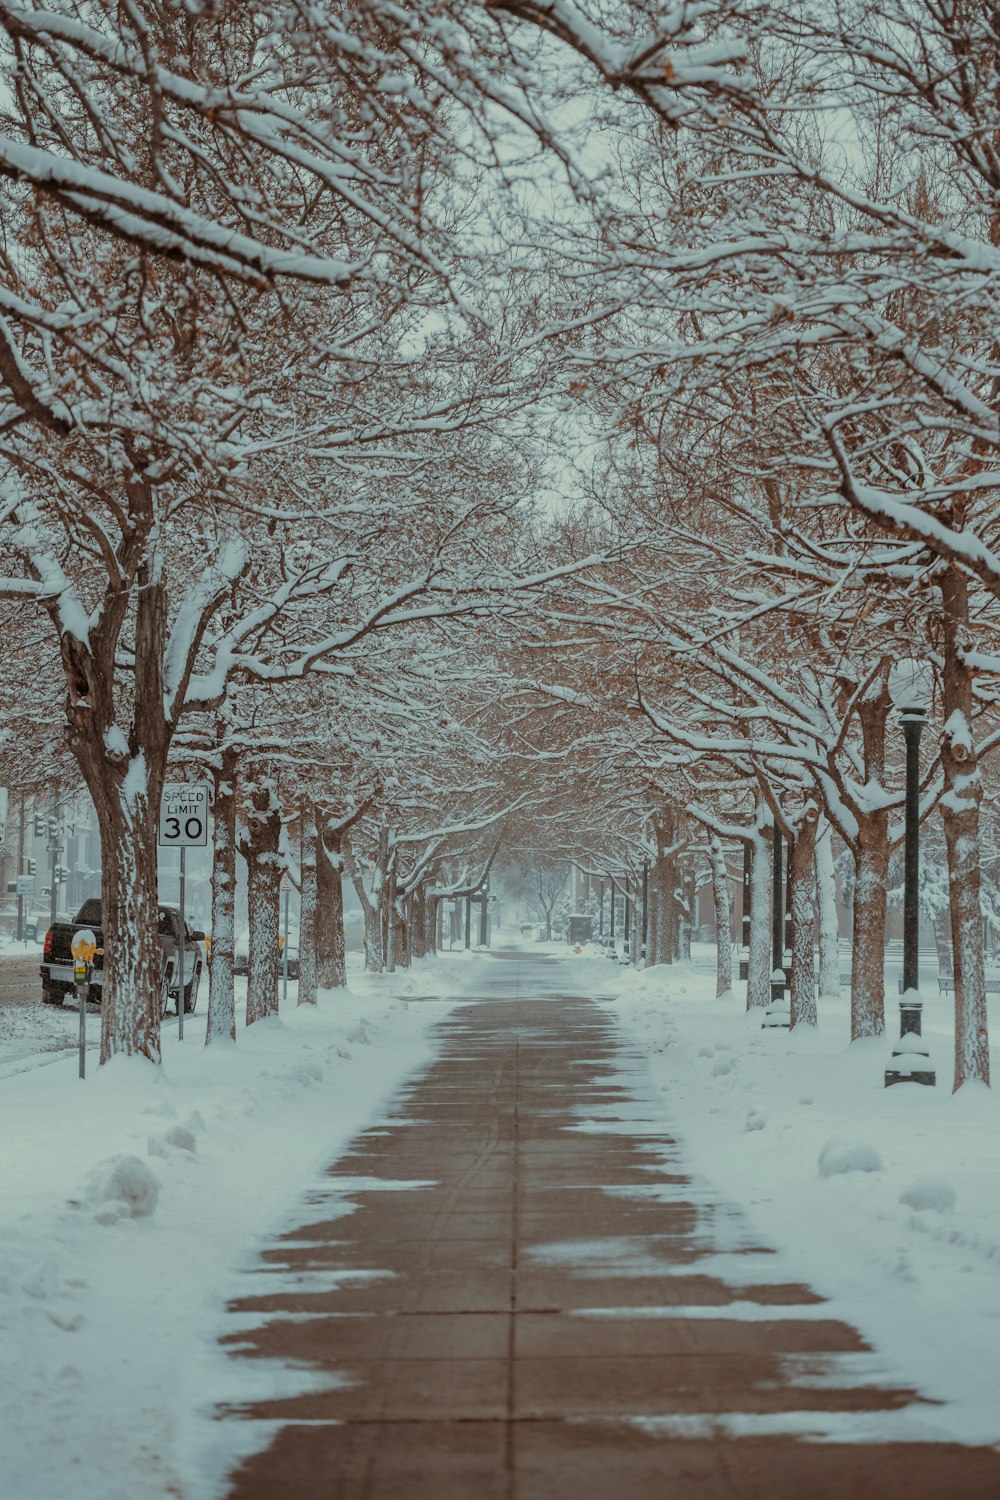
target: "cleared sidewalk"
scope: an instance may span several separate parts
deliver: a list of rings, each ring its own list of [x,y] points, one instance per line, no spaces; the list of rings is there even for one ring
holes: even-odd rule
[[[602,1006],[557,992],[563,966],[512,953],[483,964],[481,992],[442,1023],[440,1056],[399,1093],[383,1121],[361,1135],[330,1170],[327,1190],[311,1194],[300,1225],[263,1250],[260,1269],[273,1282],[230,1304],[239,1324],[227,1341],[233,1361],[277,1361],[314,1375],[310,1393],[220,1408],[219,1422],[259,1422],[260,1449],[230,1479],[231,1500],[386,1500],[494,1500],[643,1500],[647,1497],[841,1500],[845,1494],[914,1500],[994,1500],[1000,1493],[1000,1453],[938,1440],[932,1405],[894,1384],[855,1330],[829,1316],[813,1290],[779,1280],[769,1247],[753,1244],[737,1211],[688,1178],[670,1132],[669,1103],[653,1093],[643,1059],[626,1045]]]

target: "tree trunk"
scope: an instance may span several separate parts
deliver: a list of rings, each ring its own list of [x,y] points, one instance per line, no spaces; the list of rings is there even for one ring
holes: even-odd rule
[[[884,1034],[884,960],[889,843],[888,812],[881,808],[858,819],[858,833],[855,851],[855,881],[852,928],[851,1040]],[[876,792],[885,791],[885,738],[887,717],[891,705],[886,674],[874,681],[858,710],[863,737],[865,777],[868,788]]]
[[[426,923],[426,886],[422,881],[412,896],[410,916],[410,935],[409,946],[411,957],[417,959],[425,956],[427,940]]]
[[[343,988],[347,983],[344,919],[343,882],[343,835],[335,830],[324,829],[316,844],[316,938],[317,986],[324,989]],[[322,819],[317,809],[317,828],[322,827]]]
[[[791,851],[789,872],[792,937],[790,1027],[817,1024],[814,949],[815,907],[814,902],[815,878],[815,849],[819,812],[815,806],[807,806],[797,827]]]
[[[236,779],[238,755],[234,748],[228,747],[223,750],[214,778],[214,843],[212,861],[212,925],[206,1046],[224,1040],[236,1040],[233,972],[235,931],[234,926],[236,878]]]
[[[397,942],[398,934],[396,904],[397,879],[395,859],[392,859],[383,891],[383,927],[385,939],[385,968],[388,973],[394,973],[396,969]]]
[[[365,967],[367,971],[375,973],[384,972],[384,966],[381,912],[377,906],[364,909],[365,933],[364,937],[365,947]]]
[[[656,938],[652,961],[658,964],[672,964],[676,956],[678,917],[675,898],[677,879],[676,859],[673,850],[676,840],[676,821],[673,810],[667,809],[659,822],[654,822],[655,854],[653,877],[655,888],[654,923]]]
[[[438,951],[438,941],[439,915],[441,907],[441,897],[429,892],[425,901],[424,924],[424,953],[428,956],[436,956]]]
[[[770,842],[763,827],[758,824],[752,836],[752,857],[750,883],[751,901],[750,944],[748,958],[747,1009],[767,1008],[771,999],[771,957],[770,898],[771,854]]]
[[[680,962],[691,963],[691,947],[697,897],[694,875],[684,875],[678,870],[677,902],[678,908],[677,937],[678,935],[677,955]]]
[[[300,825],[301,829],[300,860],[301,884],[300,901],[299,974],[297,1001],[299,1005],[317,1003],[318,963],[317,946],[317,915],[318,893],[317,858],[317,821],[314,808],[303,801],[300,810]]]
[[[717,966],[717,998],[728,997],[732,992],[732,937],[729,895],[728,874],[720,839],[713,835],[710,840],[710,857],[716,926]]]
[[[819,920],[818,928],[819,948],[819,993],[821,997],[838,998],[840,993],[839,923],[836,895],[836,882],[833,859],[833,835],[829,823],[823,820],[816,840],[816,879]]]
[[[133,470],[124,480],[128,503],[114,569],[116,581],[109,589],[84,638],[73,634],[61,616],[55,592],[46,606],[59,633],[67,691],[66,710],[68,745],[79,766],[94,805],[100,832],[102,923],[106,960],[102,995],[101,1064],[118,1053],[161,1061],[160,1031],[162,954],[158,934],[158,815],[172,728],[166,717],[163,666],[166,635],[166,588],[150,538],[156,522],[155,492],[147,477]],[[120,636],[127,616],[134,664],[125,683],[118,667]],[[131,717],[122,729],[118,719],[131,696]],[[132,578],[137,588],[120,584],[121,577]]]
[[[403,898],[401,913],[397,901],[397,966],[404,968],[410,967],[412,959],[412,944],[414,929],[414,899],[412,893]]]
[[[248,872],[248,909],[249,943],[247,1004],[247,1025],[278,1012],[278,993],[280,969],[280,887],[283,869],[279,851],[282,823],[274,785],[266,781],[250,788],[247,812],[247,830],[243,846]]]
[[[851,1040],[884,1035],[884,963],[887,883],[889,855],[887,821],[881,813],[861,824],[858,846],[855,852],[855,880],[852,921]]]
[[[107,1062],[114,1054],[141,1055],[156,1063],[160,1062],[161,952],[158,937],[157,879],[159,790],[137,785],[129,793],[130,781],[104,788],[95,802],[100,832],[102,867],[102,930],[106,957],[102,990],[101,1064]]]
[[[381,910],[384,894],[384,877],[381,873],[384,866],[379,867],[379,880],[374,901],[369,894],[357,865],[349,839],[345,835],[337,846],[343,850],[343,862],[349,874],[362,908],[364,921],[365,970],[377,974],[384,971],[384,948],[382,914]],[[321,848],[326,844],[326,835],[321,844]],[[322,860],[319,867],[322,872]]]
[[[945,786],[941,807],[948,856],[955,1005],[955,1091],[969,1082],[989,1083],[989,1054],[980,885],[980,808],[982,790],[972,726],[972,675],[963,660],[969,612],[967,579],[954,568],[949,568],[941,583],[944,612],[944,730],[941,743],[941,760]]]

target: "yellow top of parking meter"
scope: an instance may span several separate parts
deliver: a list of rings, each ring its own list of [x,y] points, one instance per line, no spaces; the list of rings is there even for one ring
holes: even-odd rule
[[[81,929],[74,934],[71,944],[71,950],[74,960],[81,961],[86,964],[91,962],[95,954],[96,948],[96,939],[91,929]]]

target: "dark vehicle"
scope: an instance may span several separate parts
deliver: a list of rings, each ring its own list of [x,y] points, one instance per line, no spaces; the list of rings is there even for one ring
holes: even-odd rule
[[[249,966],[249,932],[247,928],[234,943],[233,976],[242,977],[248,976]],[[300,976],[299,937],[298,932],[294,927],[289,934],[288,978],[297,980]],[[284,934],[279,932],[278,946],[279,950],[279,975],[284,973]]]
[[[58,922],[45,933],[42,963],[40,967],[44,1002],[59,1006],[74,989],[73,980],[72,939],[78,930],[89,927],[97,942],[88,996],[89,1003],[100,1004],[104,973],[104,955],[100,899],[94,898],[85,901],[72,922]],[[178,907],[160,903],[158,910],[158,931],[161,953],[160,991],[161,995],[161,1014],[166,1013],[172,1001],[177,1004],[182,979],[179,973],[179,945],[181,917]],[[184,924],[184,1010],[187,1015],[195,1011],[205,961],[204,934]]]

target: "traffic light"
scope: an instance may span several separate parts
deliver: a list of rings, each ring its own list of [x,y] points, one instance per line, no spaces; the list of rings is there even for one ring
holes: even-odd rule
[[[46,832],[46,823],[43,816],[36,814],[34,817],[34,834],[35,838],[44,836]]]
[[[67,866],[57,864],[54,871],[55,882],[58,884],[64,883],[68,880],[70,872]]]
[[[37,861],[33,858],[29,858],[27,861],[27,874],[34,876],[37,871]]]

